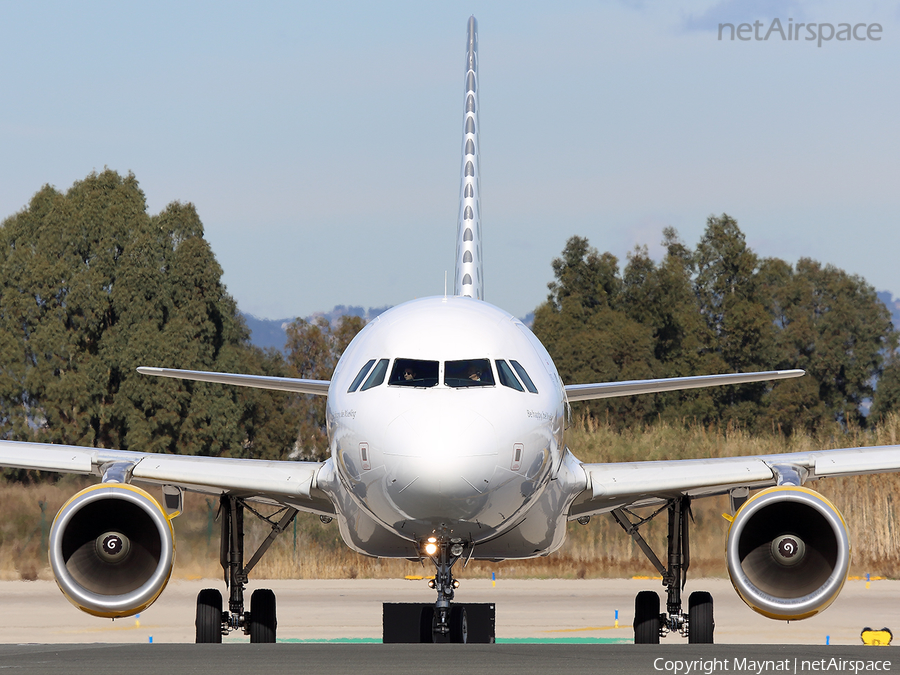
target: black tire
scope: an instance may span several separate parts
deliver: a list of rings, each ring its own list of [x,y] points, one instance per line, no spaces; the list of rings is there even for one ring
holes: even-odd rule
[[[714,632],[713,600],[711,594],[703,591],[692,592],[689,598],[688,625],[688,642],[695,644],[712,644]]]
[[[433,606],[426,606],[422,608],[420,619],[420,643],[430,643],[433,641],[432,634],[432,625],[434,610]]]
[[[450,622],[450,631],[451,642],[466,644],[468,639],[468,632],[467,615],[465,606],[455,605],[451,607]]]
[[[634,630],[634,644],[659,644],[660,638],[660,600],[658,594],[652,591],[643,591],[637,594],[635,601],[635,610],[633,626]]]
[[[267,589],[257,589],[252,593],[251,598],[250,618],[249,622],[251,643],[275,643],[277,623],[276,614],[276,601],[274,591]]]
[[[195,624],[196,632],[195,643],[222,643],[222,595],[217,589],[205,589],[198,592]]]

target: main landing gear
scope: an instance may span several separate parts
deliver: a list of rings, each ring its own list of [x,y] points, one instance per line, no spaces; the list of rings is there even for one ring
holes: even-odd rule
[[[437,599],[433,607],[424,608],[421,617],[421,638],[422,642],[447,643],[466,643],[468,639],[468,620],[465,606],[451,604],[455,594],[455,589],[459,587],[459,581],[453,578],[452,567],[461,557],[465,547],[461,539],[455,539],[438,541],[436,537],[430,537],[422,546],[422,550],[430,557],[436,568],[435,578],[429,581],[429,586],[437,591]]]
[[[641,591],[635,598],[634,639],[635,644],[656,644],[670,632],[678,632],[691,643],[713,643],[714,624],[712,595],[704,591],[693,592],[689,597],[687,615],[682,610],[682,592],[690,565],[689,522],[692,518],[689,497],[680,497],[671,500],[644,520],[623,508],[617,509],[611,513],[621,527],[630,535],[661,574],[667,595],[666,612],[660,613],[660,597],[655,591]],[[668,567],[663,565],[639,532],[639,528],[664,510],[668,512]]]
[[[244,591],[250,572],[280,533],[286,528],[297,514],[297,510],[287,507],[269,517],[264,516],[248,506],[241,498],[223,494],[220,500],[221,534],[220,561],[225,573],[225,581],[230,590],[228,610],[224,612],[222,594],[216,589],[204,589],[198,594],[195,625],[196,629],[196,643],[221,643],[223,635],[228,635],[230,631],[242,630],[245,635],[249,635],[251,643],[274,643],[276,639],[276,602],[274,593],[267,589],[257,589],[251,595],[249,612],[244,612]],[[244,512],[245,508],[272,525],[272,530],[248,563],[244,566]],[[274,520],[280,514],[280,520]]]

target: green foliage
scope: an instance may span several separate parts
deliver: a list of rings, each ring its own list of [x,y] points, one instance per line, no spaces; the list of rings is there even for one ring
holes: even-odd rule
[[[898,346],[887,309],[863,279],[804,258],[794,267],[779,259],[761,260],[748,246],[735,220],[726,214],[707,219],[707,227],[694,252],[686,247],[671,227],[664,231],[665,256],[659,264],[649,258],[646,248],[635,248],[621,274],[615,256],[592,249],[586,239],[573,236],[553,265],[554,276],[547,302],[535,310],[534,332],[546,344],[566,383],[577,383],[793,368],[807,369],[807,377],[779,382],[705,389],[582,404],[594,418],[604,416],[617,428],[646,424],[657,418],[705,423],[726,422],[750,429],[813,430],[829,424],[864,425],[860,404],[873,396],[873,382],[884,373],[873,411],[881,415],[900,407],[900,366],[893,363],[884,371],[884,358]]]
[[[859,408],[863,401],[873,396],[873,382],[882,375],[885,357],[897,347],[897,335],[893,329],[889,312],[865,280],[836,268],[807,259],[801,259],[793,270],[782,261],[767,261],[760,275],[766,277],[770,303],[768,310],[778,328],[778,366],[804,368],[808,373],[803,396],[808,404],[797,409],[797,419],[805,420],[804,427],[813,428],[817,417],[824,418],[826,414],[845,424],[864,424]]]
[[[582,238],[572,236],[561,256],[552,262],[557,281],[549,284],[551,292],[547,302],[535,310],[536,333],[553,356],[557,366],[569,382],[590,382],[635,379],[656,376],[657,370],[650,328],[631,317],[622,309],[627,303],[626,288],[618,274],[618,260],[608,253],[601,255]],[[591,411],[598,415],[611,411],[614,416],[635,415],[646,416],[653,401],[648,397],[594,402],[590,404]]]
[[[74,184],[65,194],[45,185],[25,209],[4,221],[0,227],[0,424],[3,438],[186,454],[245,456],[280,456],[289,446],[291,436],[268,427],[263,408],[272,404],[271,395],[229,387],[140,376],[134,370],[141,365],[236,372],[278,370],[277,358],[249,347],[247,331],[220,279],[222,271],[203,236],[203,227],[193,205],[174,203],[152,218],[136,179],[107,170]]]
[[[321,317],[311,322],[298,317],[287,329],[287,374],[291,377],[322,380],[330,378],[341,355],[352,340],[366,324],[361,317],[345,315],[333,326],[325,319]],[[299,395],[291,399],[287,414],[291,416],[297,430],[293,457],[321,461],[328,455],[328,442],[326,430],[325,397],[310,395]]]
[[[876,420],[880,420],[893,413],[900,413],[900,357],[894,354],[884,369],[882,375],[879,379],[870,415]]]

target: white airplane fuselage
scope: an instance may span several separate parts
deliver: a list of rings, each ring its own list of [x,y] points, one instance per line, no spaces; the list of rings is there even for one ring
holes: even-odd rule
[[[342,536],[351,548],[367,555],[417,557],[419,545],[426,537],[457,538],[469,543],[475,559],[521,558],[547,554],[558,548],[565,538],[566,506],[584,487],[584,476],[577,462],[565,449],[563,438],[566,406],[563,385],[547,350],[519,319],[485,302],[464,297],[430,297],[406,303],[383,313],[364,328],[343,354],[333,375],[327,401],[327,420],[331,457],[316,482],[336,502]],[[460,367],[474,363],[484,369],[478,382],[466,380]],[[412,363],[418,378],[405,382],[400,369]],[[381,362],[381,383],[374,374]]]

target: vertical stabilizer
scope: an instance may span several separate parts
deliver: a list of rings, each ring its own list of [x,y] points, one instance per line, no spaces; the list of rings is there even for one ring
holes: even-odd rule
[[[478,100],[477,37],[477,22],[473,15],[468,21],[465,86],[465,110],[463,124],[463,151],[461,177],[461,192],[457,239],[455,278],[455,295],[483,299],[483,279],[481,234]]]

